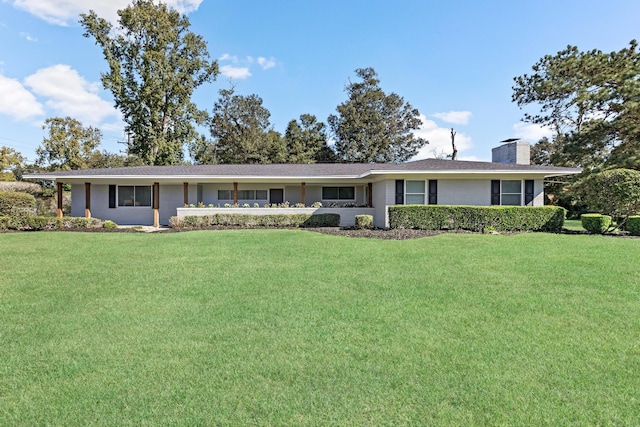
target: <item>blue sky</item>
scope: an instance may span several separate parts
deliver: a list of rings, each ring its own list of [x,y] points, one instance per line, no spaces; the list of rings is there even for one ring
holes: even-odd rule
[[[423,158],[450,152],[450,127],[455,128],[460,159],[490,160],[490,150],[505,138],[518,137],[534,143],[548,131],[519,122],[523,113],[511,100],[513,77],[530,72],[532,65],[545,54],[553,54],[571,44],[583,50],[599,49],[608,52],[626,47],[629,41],[639,37],[637,19],[640,14],[639,0],[596,1],[592,0],[479,1],[373,0],[271,0],[166,0],[169,4],[188,14],[193,31],[205,37],[211,57],[218,59],[222,72],[214,83],[198,89],[194,99],[200,108],[211,110],[221,88],[234,84],[238,94],[258,94],[271,113],[272,127],[283,134],[289,121],[309,112],[324,122],[346,98],[345,87],[357,68],[372,67],[377,71],[384,91],[397,93],[421,112],[424,126],[417,132],[432,142],[417,157]],[[122,150],[123,125],[108,93],[101,88],[100,75],[108,67],[93,39],[84,38],[78,22],[79,14],[90,9],[115,22],[117,10],[126,7],[128,0],[0,0],[0,144],[20,151],[31,161],[35,160],[35,150],[45,136],[41,126],[46,118],[71,116],[103,131],[102,149],[114,152]]]

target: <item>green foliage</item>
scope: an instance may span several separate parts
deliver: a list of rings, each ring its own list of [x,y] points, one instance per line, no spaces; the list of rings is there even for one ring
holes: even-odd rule
[[[314,115],[306,114],[300,115],[300,122],[293,120],[289,122],[284,138],[286,144],[287,156],[287,163],[296,163],[300,164],[317,163],[329,163],[337,161],[336,156],[332,149],[328,145],[327,140],[326,127],[324,123],[318,121]]]
[[[128,153],[139,158],[144,164],[155,165],[178,164],[183,161],[183,143],[191,144],[199,137],[194,125],[204,125],[208,113],[198,109],[191,99],[194,90],[203,84],[214,80],[218,72],[217,61],[211,61],[204,39],[189,30],[190,23],[186,15],[180,13],[161,2],[157,4],[150,0],[135,0],[130,6],[118,11],[119,25],[114,29],[112,24],[92,11],[88,14],[82,14],[80,22],[85,31],[84,37],[93,37],[102,50],[110,71],[102,74],[103,87],[112,93],[117,108],[121,111],[131,137],[128,142]]]
[[[94,218],[74,217],[66,217],[60,218],[56,217],[34,216],[23,213],[15,213],[8,216],[0,216],[0,230],[38,231],[43,230],[61,230],[98,228],[102,227],[102,222],[98,219]]]
[[[85,128],[80,121],[69,117],[63,118],[56,117],[46,119],[43,127],[49,135],[43,139],[43,144],[36,149],[37,158],[36,164],[51,170],[68,170],[85,169],[89,167],[89,159],[96,153],[102,137],[102,133],[99,129],[91,127]]]
[[[608,230],[612,223],[612,217],[608,215],[596,214],[582,214],[581,217],[581,223],[583,228],[591,233],[596,234],[603,234]]]
[[[590,170],[604,165],[640,169],[640,110],[637,102],[640,92],[637,77],[640,73],[640,55],[637,42],[633,39],[628,47],[617,52],[604,53],[598,50],[580,52],[576,46],[569,46],[554,56],[546,55],[533,66],[533,74],[515,77],[512,100],[522,107],[532,104],[540,105],[540,114],[524,114],[524,121],[543,125],[553,129],[555,135],[552,143],[539,147],[542,151],[546,151],[556,165],[577,166]]]
[[[625,226],[626,231],[628,231],[631,235],[640,236],[640,215],[635,215],[633,216],[629,216],[627,219]]]
[[[17,182],[13,181],[11,182],[0,182],[0,192],[19,192],[31,194],[35,196],[43,195],[43,187],[39,184],[28,182]]]
[[[360,229],[369,229],[373,228],[373,216],[371,215],[356,215],[355,218],[355,228]]]
[[[504,206],[489,206],[485,207],[471,206],[419,205],[398,205],[389,207],[389,218],[390,228],[420,229],[433,230],[466,230],[481,232],[490,229],[500,232],[528,231],[561,232],[565,216],[565,209],[551,206],[538,207]]]
[[[106,220],[102,225],[103,228],[108,229],[114,229],[118,227],[118,225],[114,222],[110,220]]]
[[[250,164],[283,163],[286,159],[286,146],[280,134],[272,130],[269,120],[270,113],[262,104],[262,99],[256,94],[245,96],[235,94],[235,90],[232,86],[230,89],[223,89],[219,91],[220,97],[214,105],[210,128],[213,141],[199,140],[191,148],[191,153],[197,163],[202,164],[224,163],[229,164]]]
[[[12,192],[0,191],[0,216],[11,215],[17,212],[26,212],[30,214],[35,211],[36,205],[36,201],[33,195],[20,192]]]
[[[0,149],[0,181],[16,181],[16,171],[22,167],[26,159],[21,153],[10,147],[2,146]]]
[[[378,162],[403,162],[414,156],[428,141],[415,136],[414,132],[422,125],[418,110],[414,108],[401,97],[394,93],[387,94],[380,88],[377,74],[373,68],[365,68],[354,71],[361,82],[350,82],[345,89],[349,99],[337,107],[337,115],[330,115],[328,119],[329,126],[335,139],[335,150],[340,161],[361,163]]]
[[[337,214],[274,214],[260,215],[228,213],[230,214],[218,213],[218,214],[198,216],[170,217],[170,224],[171,228],[184,229],[204,228],[221,226],[240,227],[246,228],[257,227],[272,227],[279,228],[302,227],[319,227],[338,226],[340,221],[340,216]]]
[[[624,219],[630,215],[640,214],[640,171],[625,169],[613,169],[602,172],[591,174],[577,183],[575,186],[575,190],[589,207],[592,212],[597,212],[609,215],[615,218],[620,218]]]

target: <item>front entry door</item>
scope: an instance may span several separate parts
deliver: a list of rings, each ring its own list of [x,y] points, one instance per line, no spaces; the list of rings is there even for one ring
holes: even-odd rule
[[[282,189],[271,189],[269,190],[270,194],[270,203],[273,204],[280,204],[284,202],[284,190]]]

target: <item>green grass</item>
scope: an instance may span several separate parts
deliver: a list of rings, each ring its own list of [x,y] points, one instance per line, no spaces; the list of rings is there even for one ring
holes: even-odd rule
[[[582,226],[581,219],[576,219],[578,220],[565,220],[564,223],[563,228],[572,231],[582,231],[582,232],[586,231]]]
[[[17,233],[0,235],[0,425],[579,425],[640,425],[640,239],[579,235],[524,234],[510,236],[446,234],[431,238],[401,241],[354,239],[293,230],[247,230],[154,234],[132,233]]]

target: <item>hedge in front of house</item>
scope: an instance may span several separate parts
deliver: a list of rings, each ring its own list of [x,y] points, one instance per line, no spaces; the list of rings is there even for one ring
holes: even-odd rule
[[[302,227],[334,227],[339,226],[340,220],[340,215],[331,213],[321,214],[272,214],[260,215],[229,213],[230,214],[219,213],[211,215],[175,217],[170,217],[170,225],[172,228],[183,229],[204,228],[220,226],[227,226],[251,228],[252,227],[270,227],[279,228]]]
[[[13,230],[29,231],[52,230],[79,229],[98,228],[102,226],[102,221],[96,218],[74,217],[65,217],[61,218],[55,217],[31,216],[25,215],[12,215],[10,216],[0,216],[0,231]]]
[[[625,226],[626,231],[628,231],[631,235],[640,236],[640,215],[635,215],[633,216],[629,216],[627,219]]]
[[[0,191],[0,216],[9,216],[18,211],[25,211],[29,213],[35,213],[36,201],[34,196],[28,193],[7,191]]]
[[[390,228],[418,229],[433,230],[466,230],[478,232],[482,232],[489,229],[501,232],[530,231],[561,232],[564,222],[566,209],[554,206],[534,207],[510,206],[456,206],[434,205],[397,205],[389,207],[389,220]]]
[[[589,232],[595,234],[602,234],[606,232],[610,226],[612,222],[612,217],[608,215],[604,215],[595,213],[588,214],[582,214],[580,219],[582,227]]]

